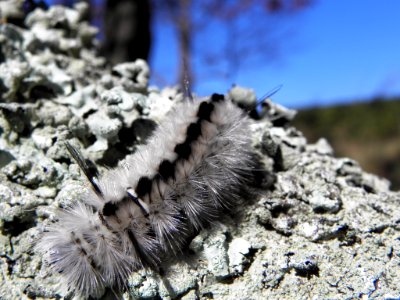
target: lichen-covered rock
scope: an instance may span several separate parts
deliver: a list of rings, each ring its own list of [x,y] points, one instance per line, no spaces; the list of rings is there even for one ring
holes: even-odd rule
[[[129,299],[400,299],[400,194],[390,190],[388,181],[363,171],[356,161],[345,158],[335,158],[328,142],[324,139],[309,145],[303,135],[288,123],[295,113],[268,100],[263,112],[265,118],[253,125],[254,146],[270,176],[260,183],[253,199],[246,202],[235,213],[199,232],[182,252],[166,258],[161,267],[163,275],[147,270],[140,270],[130,277],[123,298]],[[58,290],[59,276],[50,273],[32,247],[40,233],[53,218],[55,209],[79,200],[79,194],[85,182],[63,143],[68,141],[100,165],[114,165],[150,135],[152,130],[177,101],[182,101],[183,97],[178,88],[157,89],[148,87],[149,70],[147,64],[140,60],[109,69],[95,53],[94,28],[81,21],[87,7],[81,3],[73,9],[54,7],[47,11],[36,10],[26,20],[27,30],[8,24],[0,24],[0,49],[4,60],[0,65],[0,196],[0,299],[53,299],[67,296]],[[229,94],[240,103],[256,103],[253,91],[235,87]]]

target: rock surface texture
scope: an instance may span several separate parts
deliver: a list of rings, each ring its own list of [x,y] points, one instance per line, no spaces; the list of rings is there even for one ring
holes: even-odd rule
[[[183,252],[164,261],[162,276],[148,270],[137,271],[130,278],[127,291],[121,296],[125,299],[391,299],[400,299],[400,194],[390,190],[388,181],[364,172],[355,161],[345,158],[335,158],[328,142],[322,139],[315,144],[308,144],[301,132],[272,116],[274,104],[270,102],[268,117],[253,125],[254,147],[262,158],[266,170],[273,175],[273,181],[262,183],[255,196],[219,223],[212,224],[194,237]],[[77,200],[85,180],[64,146],[65,140],[81,149],[85,156],[102,165],[112,166],[146,139],[157,124],[174,104],[184,98],[177,88],[158,89],[148,86],[149,68],[144,61],[121,64],[111,69],[107,68],[103,59],[96,56],[94,38],[96,30],[81,20],[87,7],[81,3],[73,9],[55,6],[46,11],[36,10],[26,18],[27,30],[8,24],[0,24],[0,299],[57,299],[69,296],[58,293],[58,274],[51,274],[32,247],[43,229],[53,218],[55,209]],[[242,97],[255,98],[251,91],[237,87],[229,92],[230,97],[240,102]],[[281,115],[285,114],[285,108],[277,106]],[[112,292],[104,298],[113,298]]]

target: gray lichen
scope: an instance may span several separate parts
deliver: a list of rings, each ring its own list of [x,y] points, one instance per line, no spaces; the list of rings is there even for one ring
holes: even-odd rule
[[[127,299],[363,299],[398,299],[400,295],[400,193],[390,191],[388,181],[363,171],[356,161],[345,158],[335,158],[328,142],[322,139],[315,144],[308,144],[303,134],[288,124],[282,125],[275,118],[284,116],[289,121],[295,113],[269,101],[267,117],[253,126],[254,146],[263,161],[265,170],[275,176],[235,213],[201,231],[179,255],[168,257],[162,266],[163,276],[147,270],[134,273],[127,284],[128,288],[123,297]],[[95,52],[95,29],[81,21],[87,7],[80,3],[74,10],[56,6],[46,12],[37,10],[28,17],[26,30],[7,24],[0,24],[0,50],[4,59],[0,65],[0,217],[0,299],[47,299],[65,297],[57,289],[59,278],[48,270],[32,247],[46,224],[52,221],[56,208],[78,200],[84,182],[77,166],[71,159],[63,144],[68,141],[101,165],[113,165],[147,138],[158,122],[182,95],[177,88],[156,89],[148,87],[149,69],[144,61],[121,64],[110,70]],[[256,100],[251,90],[235,87],[229,94],[239,102]]]

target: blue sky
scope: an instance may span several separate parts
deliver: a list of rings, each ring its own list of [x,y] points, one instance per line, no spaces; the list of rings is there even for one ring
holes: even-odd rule
[[[340,1],[314,0],[314,5],[282,22],[294,34],[279,41],[279,56],[272,61],[262,61],[241,67],[234,78],[211,76],[210,80],[200,79],[192,88],[198,95],[205,95],[215,92],[225,93],[233,83],[255,89],[258,98],[282,83],[282,89],[272,98],[277,102],[290,107],[298,107],[327,105],[382,96],[400,95],[400,0],[360,0]],[[159,85],[170,84],[176,81],[178,54],[174,29],[162,22],[155,22],[155,26],[153,50],[150,62],[153,70],[154,77],[152,81]],[[207,32],[207,40],[213,43],[218,42],[221,32],[215,27]],[[196,63],[197,70],[204,73],[202,64]],[[206,41],[201,39],[197,44],[208,46]],[[156,74],[162,74],[162,81]]]

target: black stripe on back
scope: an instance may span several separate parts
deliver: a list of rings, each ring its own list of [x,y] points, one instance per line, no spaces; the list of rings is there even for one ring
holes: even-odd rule
[[[110,216],[115,215],[116,211],[117,211],[118,207],[116,204],[109,202],[107,202],[104,206],[102,210],[102,214],[105,216]]]
[[[214,108],[214,104],[204,101],[200,104],[199,109],[197,115],[198,118],[202,120],[212,121],[209,119]]]
[[[142,198],[145,195],[150,193],[151,192],[152,184],[152,180],[147,177],[144,176],[140,178],[136,187],[135,191],[138,198]]]
[[[224,95],[219,94],[215,93],[213,95],[212,93],[211,100],[213,102],[219,102],[224,100],[225,99]]]
[[[199,120],[199,121],[195,123],[191,123],[187,128],[187,134],[186,141],[189,142],[196,141],[201,134],[201,120]]]
[[[164,160],[160,163],[159,168],[158,172],[163,180],[167,180],[170,178],[174,178],[175,172],[175,164],[170,162],[169,160]]]
[[[191,154],[191,149],[190,142],[184,141],[186,142],[176,145],[174,151],[178,154],[179,158],[186,159],[188,159]]]

